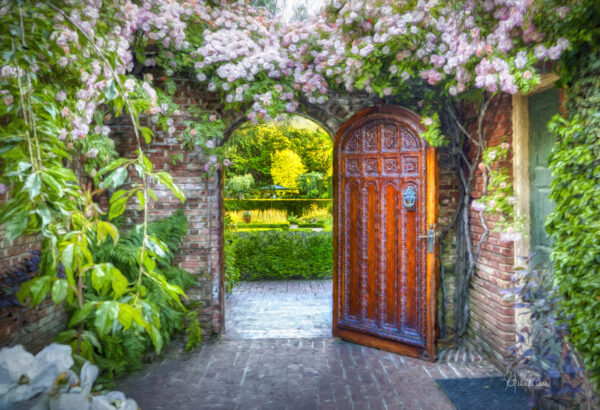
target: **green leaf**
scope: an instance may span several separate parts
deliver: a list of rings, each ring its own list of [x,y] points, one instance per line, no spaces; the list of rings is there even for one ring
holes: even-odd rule
[[[165,258],[167,256],[166,252],[167,248],[158,238],[151,236],[147,236],[149,237],[144,238],[144,244],[150,251],[156,255],[161,258]]]
[[[31,306],[34,307],[41,303],[46,297],[50,291],[50,287],[51,277],[47,276],[43,276],[34,278],[30,282],[29,289],[31,297]]]
[[[93,346],[101,352],[102,352],[102,346],[99,341],[97,337],[93,332],[86,330],[82,332],[82,339],[85,340],[89,341]]]
[[[173,182],[171,175],[166,172],[161,171],[152,175],[158,179],[158,181],[170,189],[177,197],[179,199],[183,202],[185,202],[185,196],[181,189],[175,184]]]
[[[95,265],[92,270],[92,275],[91,279],[93,288],[99,292],[104,286],[105,282],[108,278],[108,274],[105,271],[105,266],[101,265]]]
[[[97,238],[98,244],[101,244],[105,242],[107,235],[110,235],[113,241],[113,244],[116,245],[119,239],[119,234],[117,228],[112,224],[108,222],[102,221],[98,221],[98,225]]]
[[[109,213],[109,220],[111,220],[121,215],[125,212],[127,203],[129,198],[129,196],[125,196],[127,197],[122,197],[115,201],[110,204]]]
[[[37,173],[30,174],[27,178],[23,187],[23,189],[28,191],[30,200],[35,199],[40,193],[42,185],[42,181],[39,173],[35,172]]]
[[[94,324],[98,334],[101,336],[108,334],[112,330],[114,321],[118,318],[119,312],[119,306],[118,302],[114,301],[104,301],[100,306],[96,312]]]
[[[48,173],[46,172],[42,172],[41,175],[43,182],[56,192],[56,193],[60,198],[63,194],[63,188],[59,182],[52,176]]]
[[[144,253],[144,259],[143,261],[144,265],[148,272],[153,273],[156,267],[156,262],[151,256],[146,253],[145,255]]]
[[[156,327],[152,326],[151,331],[151,339],[157,353],[158,353],[162,350],[163,344],[163,339],[159,331]]]
[[[21,211],[12,216],[6,223],[6,237],[8,241],[12,241],[18,237],[23,233],[27,226],[29,221],[29,216],[27,211]]]
[[[73,270],[74,248],[74,244],[73,243],[69,243],[62,251],[61,256],[61,261],[65,269],[67,269],[71,271]]]
[[[68,282],[64,279],[59,279],[54,282],[52,289],[51,296],[54,303],[57,304],[61,302],[66,298],[68,291]]]
[[[131,314],[131,310],[133,309],[130,305],[122,304],[120,304],[119,309],[118,315],[118,319],[119,323],[123,326],[124,330],[126,330],[130,328],[133,322],[133,315]]]
[[[130,159],[124,158],[118,158],[114,160],[109,164],[104,167],[99,171],[98,172],[97,177],[100,177],[105,174],[131,161]]]
[[[118,298],[124,294],[128,287],[129,283],[126,277],[115,267],[113,267],[112,272],[112,288],[115,294],[115,297]]]
[[[145,199],[144,195],[142,191],[138,191],[136,192],[136,196],[137,198],[139,203],[138,210],[142,210],[144,208],[145,204]]]
[[[81,309],[77,309],[71,318],[69,322],[68,326],[71,327],[78,324],[83,321],[89,316],[96,306],[98,302],[89,301],[84,304]]]
[[[111,79],[108,82],[106,87],[104,91],[104,94],[107,100],[110,101],[114,100],[119,94],[114,81],[115,80]]]
[[[153,132],[150,128],[146,127],[140,127],[139,130],[146,143],[146,144],[150,144],[152,140]],[[149,173],[151,170],[150,168],[150,170]]]
[[[124,183],[128,175],[126,167],[122,167],[117,169],[104,179],[100,185],[100,187],[104,189],[112,187],[114,189],[115,189]]]

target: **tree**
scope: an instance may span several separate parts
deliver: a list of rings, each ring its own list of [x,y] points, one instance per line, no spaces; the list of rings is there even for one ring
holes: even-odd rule
[[[306,172],[306,169],[300,157],[292,150],[287,149],[285,150],[277,151],[272,156],[271,175],[274,183],[289,188],[297,188],[297,180],[298,176]]]
[[[233,133],[226,148],[225,156],[232,160],[233,164],[229,170],[227,175],[239,175],[252,174],[257,186],[269,185],[273,183],[271,176],[272,154],[277,151],[289,149],[299,155],[307,169],[312,172],[319,172],[325,175],[331,175],[332,161],[332,141],[326,131],[318,127],[312,129],[303,124],[298,124],[290,121],[273,122],[257,125],[249,123],[241,127]]]
[[[243,198],[244,194],[247,194],[254,186],[254,179],[251,174],[247,174],[242,176],[236,175],[228,179],[228,180],[225,186],[225,191],[228,197],[232,197]]]
[[[297,179],[297,185],[303,195],[307,198],[320,198],[327,191],[323,174],[318,172],[310,172],[303,174],[299,175]]]

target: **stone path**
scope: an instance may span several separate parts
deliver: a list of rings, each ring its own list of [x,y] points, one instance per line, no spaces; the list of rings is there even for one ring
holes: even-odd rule
[[[312,281],[280,281],[258,282],[243,282],[228,295],[226,307],[226,339],[302,338],[325,337],[331,336],[332,320],[332,280],[314,280]]]
[[[431,363],[357,345],[329,337],[330,327],[324,337],[316,337],[316,333],[325,331],[325,325],[331,316],[330,299],[326,302],[317,297],[325,292],[323,299],[330,298],[330,282],[316,281],[302,284],[286,282],[274,284],[267,282],[243,285],[228,299],[227,333],[225,339],[205,343],[199,350],[188,354],[179,347],[172,349],[163,361],[152,365],[124,381],[118,388],[137,401],[142,409],[226,409],[245,410],[296,409],[300,410],[323,409],[355,410],[404,409],[453,409],[454,407],[434,380],[446,378],[500,376],[500,372],[485,360],[475,363]],[[279,338],[289,330],[295,337]],[[246,316],[249,323],[239,318],[238,314]],[[259,312],[248,310],[262,305]],[[275,300],[282,300],[282,306],[276,306]],[[309,318],[314,318],[316,323],[309,324]],[[266,331],[259,332],[261,325]]]

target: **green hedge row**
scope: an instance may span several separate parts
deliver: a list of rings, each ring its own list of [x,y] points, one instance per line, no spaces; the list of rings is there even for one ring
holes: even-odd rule
[[[314,223],[299,223],[298,226],[300,228],[323,228],[327,225],[326,224],[324,220],[320,221],[318,221]]]
[[[226,211],[253,210],[260,210],[273,209],[286,210],[289,215],[300,215],[305,211],[309,209],[314,205],[320,208],[332,207],[332,199],[224,199],[224,206]]]
[[[270,228],[274,229],[289,228],[290,223],[275,223],[271,224],[261,223],[240,223],[242,224],[237,224],[237,228]]]
[[[250,280],[311,279],[331,277],[333,265],[333,246],[331,232],[295,232],[273,231],[257,231],[253,232],[228,232],[225,237],[226,241],[225,246],[227,284],[229,288],[239,280]]]

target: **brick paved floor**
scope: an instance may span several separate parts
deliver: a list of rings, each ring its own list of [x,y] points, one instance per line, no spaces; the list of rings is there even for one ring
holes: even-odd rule
[[[154,409],[233,409],[246,410],[295,409],[302,410],[323,409],[355,410],[372,409],[454,409],[452,405],[434,380],[444,378],[497,376],[501,373],[485,360],[477,363],[431,363],[353,344],[329,337],[307,336],[324,331],[325,323],[331,316],[330,290],[325,291],[330,282],[305,282],[303,291],[294,283],[282,282],[272,286],[267,283],[241,286],[229,299],[227,323],[231,326],[224,340],[217,340],[206,343],[194,353],[185,353],[178,345],[171,349],[165,359],[148,367],[122,382],[118,389],[133,397],[143,410]],[[290,330],[296,338],[274,338]],[[265,310],[251,311],[261,299]],[[314,318],[319,324],[308,325],[307,318]],[[260,325],[270,329],[264,333],[258,332]],[[284,302],[278,307],[274,305],[275,299]],[[251,320],[252,312],[262,319]],[[294,311],[294,303],[303,309]],[[323,308],[306,308],[314,304]],[[256,296],[259,291],[264,293],[261,297]],[[272,324],[280,319],[282,323]]]
[[[197,352],[172,354],[170,358],[149,367],[125,381],[118,389],[135,399],[142,409],[266,409],[337,409],[341,410],[386,409],[454,409],[434,379],[464,377],[481,377],[501,374],[490,364],[431,363],[361,346],[331,338],[309,339],[281,339],[225,340],[206,343]]]
[[[226,305],[226,339],[300,338],[325,337],[331,336],[332,318],[332,280],[313,280],[311,281],[279,281],[243,282],[228,295]]]

